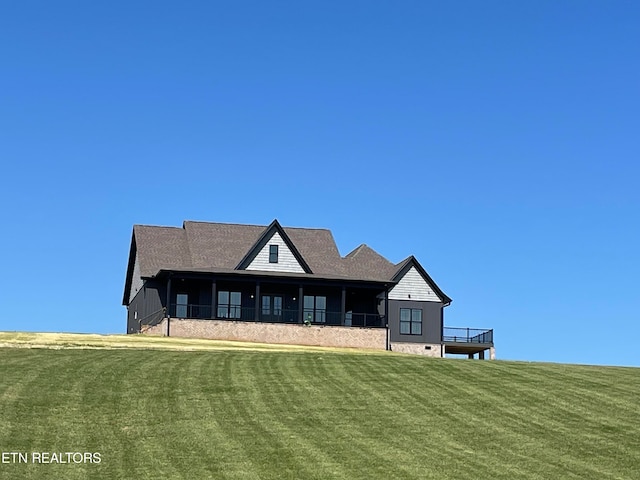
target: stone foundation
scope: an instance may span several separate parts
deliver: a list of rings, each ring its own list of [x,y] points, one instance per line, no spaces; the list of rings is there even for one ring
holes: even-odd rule
[[[316,346],[355,348],[386,350],[386,330],[382,328],[355,328],[351,327],[285,324],[212,320],[175,319],[171,318],[168,326],[166,318],[158,324],[147,328],[141,332],[148,335],[166,336],[168,327],[170,336],[251,342]]]
[[[392,352],[415,354],[433,357],[443,357],[443,347],[439,344],[410,343],[391,342],[391,348]]]

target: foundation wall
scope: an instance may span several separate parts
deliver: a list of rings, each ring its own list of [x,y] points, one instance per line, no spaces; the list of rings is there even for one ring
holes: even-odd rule
[[[443,357],[443,347],[439,344],[412,343],[400,342],[391,342],[391,348],[392,352],[415,354],[433,357]]]
[[[171,319],[169,325],[169,336],[267,343],[335,347],[342,347],[386,350],[386,330],[382,328],[358,328],[334,326],[310,326],[294,324],[279,324],[214,320]],[[143,330],[142,333],[149,335],[167,336],[167,318],[158,324]]]

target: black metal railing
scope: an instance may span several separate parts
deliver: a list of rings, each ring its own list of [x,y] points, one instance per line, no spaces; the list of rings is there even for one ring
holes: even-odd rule
[[[170,305],[169,316],[176,318],[208,319],[211,319],[212,308],[211,304],[206,305],[188,304],[174,304],[176,303]]]
[[[443,336],[443,342],[465,343],[488,344],[493,344],[493,330],[451,327],[444,327]]]
[[[143,317],[138,320],[138,329],[141,330],[142,326],[146,326],[150,327],[158,324],[165,316],[166,309],[164,307]]]
[[[256,309],[252,307],[244,307],[233,305],[218,305],[214,316],[211,305],[186,304],[180,304],[172,303],[169,309],[169,315],[173,318],[206,319],[216,319],[244,321],[258,321],[268,323],[284,323],[295,324],[300,323],[298,309],[258,309],[258,318],[256,318]],[[335,312],[317,309],[313,310],[305,309],[303,313],[302,323],[316,325],[349,326],[357,327],[380,328],[385,327],[384,316],[376,314],[346,312],[343,319],[343,312]]]
[[[346,315],[345,324],[348,326],[362,327],[377,328],[382,328],[386,326],[383,315],[376,314],[360,313],[351,313]]]
[[[274,310],[261,309],[260,314],[259,321],[267,323],[287,323],[292,324],[299,323],[298,317],[299,313],[297,309],[272,309]]]
[[[229,305],[218,305],[216,313],[214,318],[219,319],[237,321],[255,321],[255,307],[244,307]]]

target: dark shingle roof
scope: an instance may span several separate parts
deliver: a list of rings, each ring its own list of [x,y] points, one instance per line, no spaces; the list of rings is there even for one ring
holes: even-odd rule
[[[134,234],[141,277],[149,277],[156,274],[161,269],[183,268],[193,266],[190,253],[185,230],[181,228],[171,227],[163,227],[140,225],[134,225]]]
[[[389,280],[397,270],[396,266],[392,263],[365,244],[362,244],[351,252],[342,260],[349,276],[369,279],[384,280]]]
[[[191,254],[191,266],[198,268],[204,268],[213,267],[234,269],[266,228],[265,226],[184,221],[183,227],[186,234],[186,241]]]
[[[134,226],[134,234],[142,277],[149,277],[161,270],[179,269],[184,270],[191,268],[198,270],[212,268],[233,270],[268,227],[264,226],[185,221],[182,228],[139,225]],[[331,232],[326,229],[300,228],[284,227],[283,229],[309,266],[314,274],[366,279],[389,280],[397,268],[393,264],[365,244],[361,245],[345,257],[341,257]]]
[[[182,228],[139,225],[134,226],[134,233],[141,276],[150,277],[162,270],[233,270],[268,227],[264,226],[189,221],[185,221]],[[343,258],[339,252],[331,231],[325,229],[284,227],[283,229],[309,266],[314,275],[325,277],[342,277],[363,280],[388,281],[395,271],[393,264],[366,245],[362,245]]]
[[[131,255],[137,255],[141,277],[153,277],[161,271],[222,272],[238,272],[237,267],[246,257],[266,231],[276,225],[281,228],[309,268],[312,273],[292,275],[320,278],[339,278],[364,281],[394,282],[397,275],[412,257],[398,264],[394,264],[363,243],[343,258],[340,254],[332,234],[328,229],[280,227],[276,220],[269,226],[184,221],[182,228],[140,225],[134,225]],[[125,288],[125,300],[131,284],[134,257],[130,259]]]

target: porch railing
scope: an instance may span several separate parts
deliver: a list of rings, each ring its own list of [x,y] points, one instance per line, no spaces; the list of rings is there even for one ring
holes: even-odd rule
[[[443,336],[443,342],[464,343],[489,344],[493,344],[493,330],[452,327],[444,327]]]
[[[216,319],[246,321],[256,321],[256,309],[252,307],[244,307],[232,305],[219,305],[213,316],[212,305],[182,304],[172,303],[169,309],[169,315],[174,318],[203,319],[201,320]],[[313,310],[304,309],[303,314],[303,323],[318,325],[348,326],[359,327],[380,328],[385,327],[384,316],[366,313],[345,313],[344,320],[342,312],[335,312],[317,309]],[[287,323],[294,324],[299,323],[299,309],[258,309],[259,321],[267,323]]]

